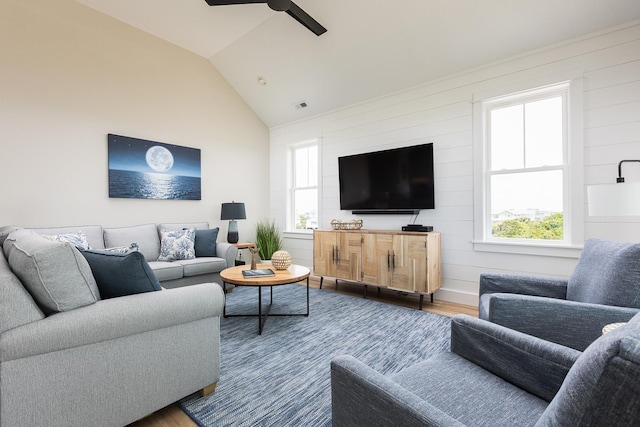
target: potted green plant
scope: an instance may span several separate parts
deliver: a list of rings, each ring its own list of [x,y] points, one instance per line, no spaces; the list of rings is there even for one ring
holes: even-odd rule
[[[271,221],[264,219],[266,220],[260,220],[256,225],[256,245],[259,249],[259,255],[262,260],[270,260],[273,253],[281,249],[282,247],[282,238],[281,233],[275,221]]]

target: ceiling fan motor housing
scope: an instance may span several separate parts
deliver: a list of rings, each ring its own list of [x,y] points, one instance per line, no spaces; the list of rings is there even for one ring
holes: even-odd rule
[[[268,0],[267,3],[269,7],[273,10],[278,11],[286,11],[290,8],[291,4],[291,0]]]

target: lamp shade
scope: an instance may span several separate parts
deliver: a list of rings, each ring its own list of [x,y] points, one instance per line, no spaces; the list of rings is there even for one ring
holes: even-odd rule
[[[230,202],[232,203],[222,203],[221,216],[220,220],[229,220],[246,219],[245,205],[242,203]]]
[[[626,183],[622,182],[620,183],[592,185],[587,186],[589,214],[591,216],[640,216],[640,182],[632,182]]]

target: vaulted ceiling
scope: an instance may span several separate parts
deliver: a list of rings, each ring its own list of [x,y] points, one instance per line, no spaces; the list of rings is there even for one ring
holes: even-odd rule
[[[266,4],[229,5],[211,7],[203,0],[77,0],[77,1],[210,60],[264,122],[273,127],[387,94],[526,52],[640,19],[640,0],[294,0],[296,4],[327,28],[328,32],[318,37],[285,13],[272,11]],[[298,108],[303,101],[307,108]]]

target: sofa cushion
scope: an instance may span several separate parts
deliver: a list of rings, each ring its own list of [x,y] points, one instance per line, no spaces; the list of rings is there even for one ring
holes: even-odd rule
[[[184,277],[195,276],[203,274],[216,273],[221,271],[227,267],[226,260],[215,257],[203,257],[190,260],[181,260],[173,262],[183,265],[184,274],[183,272]]]
[[[195,228],[173,231],[161,230],[160,234],[161,240],[161,244],[160,253],[157,259],[159,261],[169,261],[193,259],[195,258]]]
[[[0,252],[0,333],[19,326],[43,319],[44,315],[31,296],[26,290],[20,281],[11,270],[5,257]]]
[[[585,243],[582,253],[567,286],[567,299],[574,301],[624,307],[640,308],[640,243],[624,243],[601,239],[589,239]]]
[[[216,257],[216,243],[219,230],[217,226],[216,228],[205,230],[196,230],[195,235],[195,257]]]
[[[190,223],[161,223],[157,225],[159,233],[162,230],[174,231],[181,230],[189,228],[194,228],[197,230],[205,230],[209,229],[209,222],[192,222]]]
[[[44,313],[49,314],[70,310],[95,303],[100,297],[97,285],[87,262],[74,245],[67,242],[63,243],[49,240],[36,234],[24,234],[19,230],[7,236],[5,243],[13,247],[9,251],[8,263],[13,271],[38,304]]]
[[[80,251],[88,262],[95,278],[101,295],[103,299],[117,297],[134,294],[162,290],[159,282],[142,254],[138,252],[133,252],[125,254],[108,251],[88,250]]]
[[[137,243],[139,247],[139,251],[144,255],[147,261],[154,261],[158,258],[160,251],[160,241],[157,229],[154,223],[129,227],[115,228],[104,228],[104,237],[105,247],[113,247],[128,246],[132,243]]]
[[[183,277],[183,267],[181,263],[175,262],[153,261],[149,261],[148,263],[158,280],[162,282],[170,280],[179,279]]]

